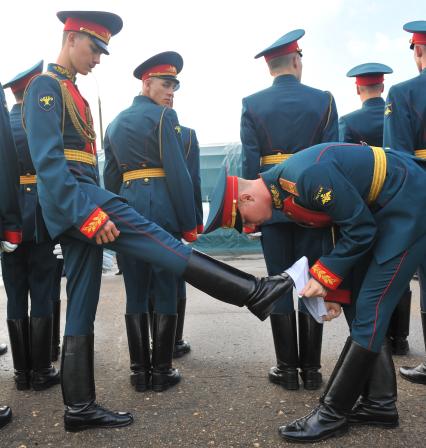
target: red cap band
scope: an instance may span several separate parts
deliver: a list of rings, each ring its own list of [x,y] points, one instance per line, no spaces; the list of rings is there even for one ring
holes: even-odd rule
[[[236,220],[237,212],[238,190],[238,176],[228,176],[226,182],[226,186],[224,202],[222,216],[222,226],[227,227],[234,228]]]
[[[384,82],[384,75],[382,74],[376,74],[378,75],[373,75],[357,76],[356,79],[356,85],[361,86],[365,86],[379,84]]]
[[[64,31],[72,31],[85,33],[93,36],[100,40],[106,44],[108,44],[111,36],[111,32],[105,27],[96,23],[84,20],[78,18],[68,17],[65,22]]]
[[[141,78],[143,81],[151,77],[168,76],[176,77],[177,73],[177,70],[175,66],[168,64],[164,64],[166,65],[159,65],[152,67],[149,68],[149,70],[143,73]]]
[[[279,47],[279,48],[264,55],[266,62],[269,62],[270,60],[275,58],[281,56],[295,52],[301,51],[299,47],[298,48],[298,43],[299,42],[295,41],[291,43],[290,44]]]
[[[23,92],[33,77],[37,75],[39,73],[31,73],[31,74],[15,83],[10,86],[11,89],[14,94],[21,92]]]
[[[417,44],[422,45],[426,45],[426,33],[413,33],[413,36],[411,40],[410,39],[410,43],[414,45]]]

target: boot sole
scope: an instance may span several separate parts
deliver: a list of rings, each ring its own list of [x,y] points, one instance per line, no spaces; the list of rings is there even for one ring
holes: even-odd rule
[[[273,377],[269,377],[269,381],[274,384],[278,385],[287,390],[299,390],[299,384],[297,383],[293,383],[289,384],[287,383],[283,383],[278,380],[274,379]]]
[[[58,381],[39,385],[33,384],[32,385],[32,389],[35,391],[41,391],[46,390],[50,388],[60,384],[60,380],[58,378]]]
[[[354,426],[371,426],[384,428],[388,428],[389,429],[399,427],[399,420],[395,422],[388,422],[388,423],[376,421],[354,421],[348,420],[349,425]]]
[[[64,424],[64,427],[67,432],[78,432],[83,431],[89,429],[94,429],[101,428],[105,429],[112,428],[116,428],[123,427],[131,425],[134,421],[135,420],[131,420],[131,421],[120,424],[110,425],[84,425],[76,427],[67,425],[68,424]]]
[[[342,428],[333,433],[324,436],[319,438],[313,439],[311,438],[307,439],[303,439],[299,438],[299,439],[294,438],[285,436],[280,433],[279,434],[281,438],[292,443],[314,443],[326,440],[335,437],[340,437],[348,433],[349,429],[347,426],[346,428]]]
[[[426,379],[421,381],[417,381],[414,379],[407,376],[406,376],[400,372],[400,376],[404,379],[410,382],[415,384],[419,384],[426,385]]]

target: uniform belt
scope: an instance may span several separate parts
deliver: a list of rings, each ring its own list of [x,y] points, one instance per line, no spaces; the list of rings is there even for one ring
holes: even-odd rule
[[[421,159],[426,159],[426,149],[418,149],[420,150],[415,150],[414,152],[416,157],[423,158]]]
[[[35,175],[28,174],[24,175],[21,175],[19,179],[20,179],[20,185],[32,184],[36,184],[37,182],[37,176]]]
[[[269,155],[261,157],[261,165],[273,165],[278,164],[285,160],[286,160],[292,156],[294,154],[272,154],[274,155]]]
[[[147,169],[142,169],[134,170],[123,173],[123,182],[127,182],[127,181],[139,179],[158,178],[164,177],[166,176],[165,172],[163,168],[145,168]]]
[[[375,202],[381,191],[386,178],[387,164],[386,156],[385,152],[382,147],[378,147],[370,146],[373,152],[374,158],[374,164],[373,177],[371,185],[369,194],[367,199],[367,203],[371,204]]]
[[[68,149],[64,149],[64,153],[65,157],[68,161],[74,161],[96,166],[97,162],[96,156],[93,154],[88,153],[80,150]]]

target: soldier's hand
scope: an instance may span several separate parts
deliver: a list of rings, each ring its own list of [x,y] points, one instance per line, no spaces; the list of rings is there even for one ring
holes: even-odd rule
[[[341,305],[339,303],[331,302],[325,302],[325,304],[327,311],[327,315],[322,317],[324,321],[330,321],[332,321],[331,320],[340,316],[342,309]]]
[[[100,245],[101,244],[106,244],[115,241],[115,239],[119,236],[120,232],[116,227],[114,223],[110,220],[108,220],[101,229],[97,232],[96,237],[96,243]]]
[[[317,297],[325,297],[327,293],[327,290],[323,285],[313,278],[311,278],[300,293],[300,295],[308,298]]]

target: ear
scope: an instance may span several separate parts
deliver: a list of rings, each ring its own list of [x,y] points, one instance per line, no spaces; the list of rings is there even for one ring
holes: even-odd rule
[[[249,193],[241,193],[238,199],[242,203],[250,202],[254,201],[254,197]]]
[[[384,84],[382,84],[381,87],[381,93],[385,92],[384,91]]]
[[[422,46],[418,45],[415,45],[414,48],[415,56],[418,58],[422,58],[423,54],[423,50]]]
[[[298,62],[298,58],[300,57],[297,53],[293,55],[292,60],[292,65],[294,69],[297,69],[299,65]]]
[[[77,33],[72,31],[70,31],[67,36],[66,42],[67,40],[68,45],[72,46],[71,47],[75,45],[77,38]]]
[[[360,90],[358,85],[356,85],[357,94],[360,95]]]

